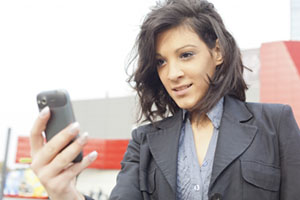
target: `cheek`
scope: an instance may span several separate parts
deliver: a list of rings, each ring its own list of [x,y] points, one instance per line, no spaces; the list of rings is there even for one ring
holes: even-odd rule
[[[208,77],[212,78],[213,75],[215,71],[215,68],[211,65],[207,67],[202,67],[201,70],[195,71],[193,72],[195,73],[191,73],[192,78],[195,85],[195,90],[200,91],[205,91],[207,90],[209,86],[209,82],[210,82]],[[206,63],[209,64],[211,63]]]
[[[166,85],[167,83],[167,81],[166,70],[162,69],[157,69],[157,72],[160,80],[164,87],[167,89]]]
[[[213,63],[208,70],[208,74],[212,79],[213,74],[214,75],[216,67]]]
[[[199,68],[202,69],[197,72],[195,72],[195,76],[196,76],[202,80],[208,82],[209,82],[208,75],[211,79],[215,72],[215,67],[214,63],[210,62],[207,62],[200,65],[203,66]]]

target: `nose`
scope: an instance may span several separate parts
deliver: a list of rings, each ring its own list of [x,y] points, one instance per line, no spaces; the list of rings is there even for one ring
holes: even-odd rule
[[[175,62],[171,62],[173,63],[169,63],[168,74],[168,76],[167,76],[170,81],[175,81],[181,78],[184,74],[184,73],[181,68],[179,64]]]

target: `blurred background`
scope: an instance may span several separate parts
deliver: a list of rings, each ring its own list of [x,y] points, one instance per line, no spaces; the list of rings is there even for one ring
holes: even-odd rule
[[[127,146],[132,128],[136,126],[135,122],[137,109],[135,94],[126,82],[127,76],[125,70],[128,64],[134,42],[140,26],[145,16],[155,4],[155,0],[104,1],[54,0],[50,1],[38,0],[1,0],[0,5],[0,143],[0,162],[4,161],[6,149],[8,145],[7,161],[9,184],[3,192],[9,200],[20,196],[37,197],[47,196],[40,187],[36,185],[34,175],[28,170],[29,156],[28,136],[32,125],[38,113],[36,102],[36,96],[40,91],[64,88],[69,91],[77,120],[81,123],[82,131],[88,131],[92,140],[85,150],[85,154],[95,149],[101,153],[94,165],[79,176],[78,187],[83,193],[93,196],[97,199],[106,199],[115,183],[116,175],[120,167],[119,163]],[[245,77],[249,86],[247,101],[282,103],[291,105],[298,123],[300,123],[300,0],[226,0],[211,0],[222,17],[227,28],[235,38],[242,51],[243,61],[254,72],[245,72]],[[7,144],[7,130],[11,128],[10,140]]]

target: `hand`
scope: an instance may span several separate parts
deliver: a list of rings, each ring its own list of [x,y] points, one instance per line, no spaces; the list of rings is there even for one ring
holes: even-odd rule
[[[95,151],[84,157],[82,161],[78,163],[72,163],[72,161],[80,152],[87,141],[87,133],[84,134],[77,139],[62,151],[63,148],[74,138],[79,134],[79,124],[76,122],[70,125],[61,131],[48,142],[44,145],[44,138],[42,133],[45,129],[50,116],[49,107],[45,107],[40,113],[33,126],[30,136],[31,150],[32,162],[31,167],[48,193],[52,200],[75,200],[84,199],[83,195],[78,192],[75,186],[76,176],[96,159],[97,155]]]

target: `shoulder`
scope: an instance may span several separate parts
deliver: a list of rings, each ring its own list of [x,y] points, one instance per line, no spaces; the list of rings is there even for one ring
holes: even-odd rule
[[[291,106],[284,104],[264,103],[255,103],[245,102],[246,107],[247,107],[252,114],[254,119],[257,123],[264,124],[268,124],[273,126],[274,128],[278,129],[279,125],[282,124],[287,124],[284,122],[288,122],[288,120],[293,121],[295,121],[293,113]]]
[[[245,104],[246,106],[253,115],[269,116],[275,116],[279,117],[283,112],[292,112],[292,110],[290,106],[285,104],[266,103],[261,103],[245,102]]]
[[[226,114],[232,117],[241,121],[248,121],[252,118],[255,122],[256,120],[269,119],[275,117],[274,119],[278,118],[279,114],[283,111],[285,107],[290,108],[289,106],[281,104],[263,103],[244,102],[230,96],[226,96],[224,106],[224,114]]]
[[[283,135],[286,137],[292,134],[299,135],[299,130],[298,125],[295,119],[291,106],[283,104],[265,103],[261,103],[243,102],[232,98],[227,102],[231,102],[225,107],[224,113],[227,109],[227,113],[239,120],[240,122],[257,127],[260,132],[268,135],[279,135]],[[284,134],[288,130],[289,130],[289,134]]]
[[[253,124],[265,126],[265,125],[270,126],[274,128],[281,122],[283,118],[293,119],[293,113],[291,108],[289,105],[269,103],[262,103],[244,102],[237,99],[231,97],[227,97],[224,105],[225,107],[224,112],[235,118],[245,122],[248,121],[248,122]]]
[[[282,112],[284,108],[285,109],[291,109],[289,105],[282,104],[266,103],[261,103],[245,102],[246,107],[251,111],[252,111],[253,114],[257,113],[270,114],[278,114]]]

